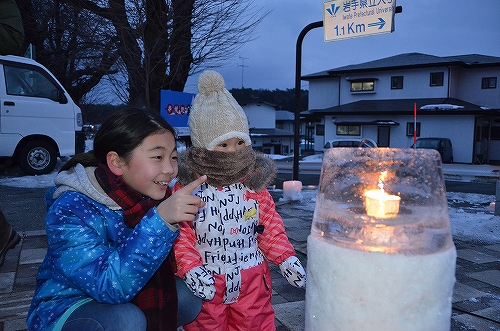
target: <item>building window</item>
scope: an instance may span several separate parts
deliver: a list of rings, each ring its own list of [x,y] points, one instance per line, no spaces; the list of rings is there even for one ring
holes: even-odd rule
[[[443,86],[444,80],[444,72],[432,72],[434,73],[430,73],[430,86]]]
[[[392,76],[391,79],[391,89],[403,89],[403,76]]]
[[[325,124],[316,124],[316,135],[319,136],[324,136],[324,130],[325,132],[324,125]]]
[[[360,125],[337,125],[336,134],[342,136],[360,136],[360,130],[361,132]]]
[[[407,122],[406,125],[406,136],[411,137],[413,137],[414,129],[414,122]],[[420,137],[420,130],[421,124],[422,123],[418,122],[416,124],[416,136],[419,137]]]
[[[482,80],[481,88],[484,89],[495,89],[497,84],[497,77],[483,77]]]
[[[493,140],[500,140],[500,126],[492,126],[491,128],[491,132],[490,139]]]
[[[351,81],[351,92],[361,92],[374,91],[374,88],[375,80],[371,79],[372,80],[361,80]]]

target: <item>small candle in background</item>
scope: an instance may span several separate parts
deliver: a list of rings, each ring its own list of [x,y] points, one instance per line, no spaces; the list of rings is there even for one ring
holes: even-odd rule
[[[489,205],[489,211],[491,212],[495,212],[496,204],[496,202],[491,202]]]
[[[283,184],[283,199],[288,200],[301,200],[302,198],[301,189],[302,191],[302,182],[300,181],[293,180],[291,181],[284,181]]]

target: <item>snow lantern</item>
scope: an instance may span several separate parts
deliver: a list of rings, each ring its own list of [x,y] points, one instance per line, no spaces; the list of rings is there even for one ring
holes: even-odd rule
[[[293,180],[289,181],[284,181],[283,184],[283,198],[286,200],[298,200],[302,199],[302,193],[301,195],[302,187],[302,182],[297,180]]]
[[[416,149],[365,148],[334,148],[325,152],[323,162],[311,230],[307,243],[308,252],[305,330],[314,331],[346,331],[353,330],[390,331],[449,331],[451,323],[451,306],[455,275],[456,250],[452,240],[445,187],[440,155],[436,150]]]

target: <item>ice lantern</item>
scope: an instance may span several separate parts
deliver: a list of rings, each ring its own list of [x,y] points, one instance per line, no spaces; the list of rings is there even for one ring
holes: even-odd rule
[[[419,149],[357,148],[336,148],[325,151],[311,231],[307,244],[308,251],[305,330],[312,331],[347,331],[351,330],[392,331],[449,331],[451,324],[451,305],[455,276],[456,250],[452,240],[444,181],[440,156],[438,151]]]

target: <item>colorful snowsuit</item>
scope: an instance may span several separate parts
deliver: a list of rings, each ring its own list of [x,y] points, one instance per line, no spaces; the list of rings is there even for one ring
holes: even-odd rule
[[[195,321],[183,327],[186,331],[201,330],[260,330],[275,330],[274,321],[274,312],[271,305],[271,277],[267,261],[277,264],[294,255],[295,251],[287,237],[281,217],[276,211],[274,202],[267,189],[257,192],[240,183],[222,187],[214,187],[205,183],[192,192],[205,202],[206,206],[200,210],[194,223],[182,223],[179,237],[175,244],[175,253],[177,265],[177,273],[181,278],[192,268],[202,266],[215,278],[216,294],[212,301],[204,301],[202,311]]]
[[[48,191],[46,195],[46,201],[49,208],[46,218],[46,229],[49,246],[46,256],[39,269],[37,277],[37,287],[27,317],[28,330],[57,330],[56,325],[63,315],[78,305],[92,299],[104,303],[117,304],[129,302],[144,286],[168,255],[178,234],[175,228],[166,224],[154,208],[150,209],[134,229],[127,227],[123,220],[123,211],[102,190],[92,177],[93,169],[77,165],[74,172],[61,172],[56,178],[58,189],[54,197],[55,188]]]

